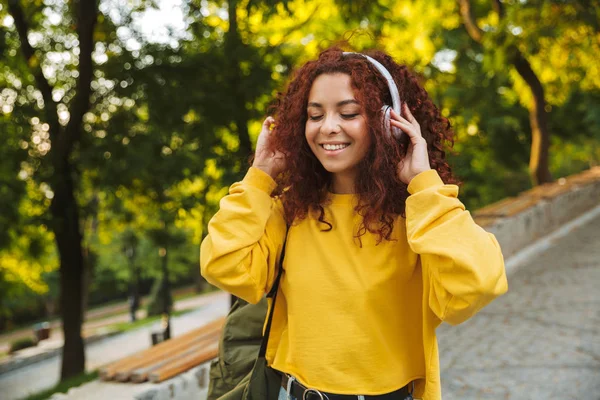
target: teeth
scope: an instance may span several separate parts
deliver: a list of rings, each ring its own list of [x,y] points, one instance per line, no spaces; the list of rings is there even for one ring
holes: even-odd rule
[[[339,144],[333,145],[327,144],[323,144],[324,149],[327,150],[337,150],[342,149],[350,145],[348,144]]]

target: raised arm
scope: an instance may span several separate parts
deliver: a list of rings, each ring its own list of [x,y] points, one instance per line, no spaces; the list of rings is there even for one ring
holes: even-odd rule
[[[406,218],[408,242],[412,250],[420,255],[423,274],[423,281],[427,288],[429,306],[435,315],[442,320],[455,325],[467,320],[495,298],[508,290],[503,257],[500,247],[494,235],[487,232],[475,223],[469,212],[458,198],[458,186],[444,184],[436,170],[427,170],[414,177],[410,182],[408,189],[410,195],[406,202]]]
[[[230,187],[229,194],[221,200],[219,210],[208,223],[208,234],[201,244],[200,263],[202,276],[210,283],[251,303],[257,303],[271,287],[275,278],[277,265],[280,256],[286,233],[286,227],[280,202],[273,199],[270,195],[276,185],[274,180],[268,174],[252,166],[242,181],[235,183]]]

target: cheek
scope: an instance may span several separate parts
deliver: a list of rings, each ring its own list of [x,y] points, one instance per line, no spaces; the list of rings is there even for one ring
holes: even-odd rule
[[[368,130],[367,124],[363,121],[360,122],[360,123],[356,125],[354,131],[356,132],[355,139],[358,142],[362,143],[365,147],[369,147],[371,143],[371,138],[369,133]]]
[[[364,139],[366,140],[360,142],[359,158],[362,159],[369,153],[371,143],[370,142],[368,139]]]
[[[356,138],[356,141],[360,148],[359,151],[359,158],[364,158],[369,152],[372,144],[372,140],[367,131],[365,134],[361,134],[360,136]]]
[[[314,146],[314,141],[316,138],[317,134],[317,130],[309,125],[306,125],[305,130],[305,137],[307,141],[311,147]]]

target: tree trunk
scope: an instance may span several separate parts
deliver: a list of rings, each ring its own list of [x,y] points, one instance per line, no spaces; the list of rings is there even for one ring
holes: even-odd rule
[[[211,182],[212,181],[208,180],[205,185],[202,191],[200,199],[201,204],[203,204],[202,215],[200,223],[201,235],[200,243],[204,240],[208,233],[208,228],[207,228],[209,217],[209,208],[207,204],[207,196],[211,186]],[[196,280],[196,292],[201,293],[207,283],[205,279],[201,276],[200,261],[200,255],[197,256],[198,261]],[[200,247],[197,248],[200,250]]]
[[[244,175],[247,164],[249,158],[253,152],[248,130],[249,113],[246,107],[246,98],[242,84],[242,72],[240,68],[239,54],[242,49],[243,44],[238,30],[236,8],[237,10],[237,0],[230,0],[228,3],[229,27],[226,38],[226,46],[227,57],[231,60],[230,69],[230,78],[232,99],[234,103],[235,109],[234,119],[236,126],[239,139],[239,145],[238,154],[241,162],[240,173]]]
[[[29,27],[19,0],[8,1],[8,8],[13,18],[19,35],[21,51],[44,101],[44,117],[48,124],[51,141],[51,149],[48,155],[52,161],[50,185],[54,193],[50,209],[52,227],[57,245],[60,261],[60,303],[64,335],[63,359],[61,371],[61,380],[85,372],[85,357],[81,329],[83,318],[83,283],[85,267],[82,248],[82,234],[79,221],[79,209],[75,197],[75,184],[73,180],[73,169],[69,161],[74,146],[80,141],[83,116],[90,109],[91,82],[93,75],[93,67],[92,52],[94,48],[94,31],[97,20],[97,0],[79,0],[74,8],[77,37],[79,41],[79,64],[75,95],[69,110],[70,118],[66,128],[61,128],[57,114],[57,105],[52,96],[52,87],[44,75],[39,61],[44,57],[36,59],[36,52],[27,39]]]
[[[528,61],[522,56],[520,52],[517,52],[513,59],[513,63],[521,77],[524,79],[530,88],[534,100],[529,109],[530,120],[532,135],[532,140],[530,156],[529,169],[530,175],[534,186],[553,181],[549,168],[549,157],[550,135],[547,126],[547,118],[545,98],[543,86],[532,69]]]
[[[529,170],[531,179],[534,186],[552,181],[548,160],[549,156],[550,133],[547,127],[547,117],[545,107],[546,106],[543,87],[537,76],[526,59],[517,47],[513,45],[510,49],[505,50],[510,54],[508,58],[515,67],[517,71],[530,88],[534,101],[529,110],[532,140],[530,155]],[[476,20],[472,14],[470,0],[459,0],[459,11],[468,34],[478,43],[483,44],[484,31],[477,26]],[[504,16],[503,4],[498,0],[492,0],[492,6],[501,21]]]
[[[196,294],[200,294],[203,292],[206,282],[204,278],[203,278],[201,274],[200,260],[199,253],[197,258],[198,262],[196,265],[194,277],[194,291]],[[199,251],[200,246],[197,246]]]
[[[246,107],[246,98],[241,85],[242,78],[239,63],[239,52],[242,47],[242,43],[238,29],[237,22],[237,0],[229,0],[228,5],[229,27],[226,37],[225,49],[227,56],[231,61],[230,68],[230,73],[231,91],[233,102],[235,106],[234,119],[236,126],[239,140],[238,157],[240,161],[240,168],[238,180],[242,178],[246,171],[247,162],[253,153],[252,147],[247,126],[249,117]],[[237,298],[232,294],[230,300],[232,306]]]
[[[141,303],[140,290],[139,291],[140,285],[140,269],[134,261],[133,268],[133,278],[132,299],[132,303],[131,307],[132,319],[134,322],[136,319],[136,314],[139,308]]]
[[[60,257],[60,303],[63,326],[64,340],[61,380],[77,375],[85,371],[85,361],[84,344],[81,335],[81,328],[83,317],[82,297],[83,291],[84,264],[82,250],[82,236],[79,224],[79,211],[74,195],[74,184],[72,176],[71,166],[65,159],[61,166],[55,164],[54,184],[52,188],[54,192],[54,197],[51,204],[52,225]]]
[[[84,270],[83,268],[84,273],[82,291],[82,305],[83,315],[85,316],[88,307],[89,299],[89,293],[95,269],[96,269],[97,260],[98,256],[92,248],[88,240],[87,243],[83,248]],[[89,237],[91,238],[95,236],[97,232],[98,220],[97,221],[98,205],[99,200],[97,195],[94,195],[88,206],[91,210],[89,225]],[[84,219],[82,230],[83,229],[82,237],[87,237],[88,234],[85,230],[86,224]]]
[[[130,246],[126,251],[130,266],[130,272],[131,276],[130,279],[129,302],[131,322],[136,322],[136,314],[140,304],[139,284],[140,278],[140,272],[138,267],[136,263],[136,247]]]
[[[165,319],[166,317],[165,335],[165,339],[169,339],[171,337],[170,328],[170,319],[171,305],[172,301],[171,299],[169,278],[168,261],[168,248],[166,244],[164,246],[164,254],[162,258],[162,285],[161,292],[163,308],[162,312]],[[166,224],[165,229],[166,231]]]

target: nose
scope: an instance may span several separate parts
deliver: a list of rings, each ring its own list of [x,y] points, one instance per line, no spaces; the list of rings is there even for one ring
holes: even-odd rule
[[[330,134],[336,134],[340,132],[341,128],[338,119],[333,115],[325,115],[321,127],[321,133],[329,135]]]

